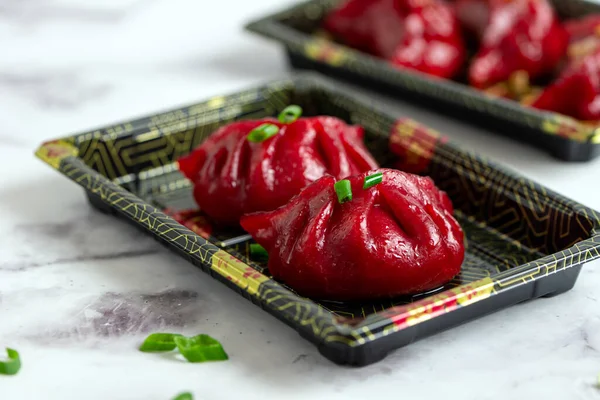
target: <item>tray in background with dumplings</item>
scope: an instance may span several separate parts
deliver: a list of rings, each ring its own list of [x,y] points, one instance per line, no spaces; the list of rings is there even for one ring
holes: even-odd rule
[[[411,101],[418,101],[425,107],[477,124],[487,130],[491,130],[548,152],[558,159],[566,161],[588,161],[600,155],[600,128],[576,120],[556,113],[537,110],[521,106],[518,102],[492,97],[458,82],[437,78],[393,67],[386,61],[318,36],[319,22],[341,0],[310,0],[247,24],[246,29],[252,32],[281,43],[284,47],[293,68],[318,71],[327,75],[345,80]],[[550,0],[561,17],[578,17],[593,13],[600,13],[600,4],[589,0]]]
[[[443,136],[409,119],[401,119],[385,106],[354,93],[325,78],[309,73],[230,95],[214,97],[199,104],[47,142],[36,151],[38,157],[83,188],[94,207],[135,225],[202,270],[295,329],[316,346],[323,355],[336,363],[360,366],[376,362],[393,350],[422,338],[529,299],[558,295],[572,288],[583,265],[600,256],[599,218],[596,212],[559,195],[535,183],[448,143]],[[416,296],[365,303],[342,303],[320,302],[298,296],[293,290],[270,278],[266,265],[249,260],[249,238],[240,232],[216,232],[201,218],[182,225],[172,217],[178,213],[195,207],[190,182],[177,171],[176,159],[188,153],[219,127],[236,120],[275,116],[290,103],[302,106],[306,115],[331,115],[364,127],[367,146],[383,166],[398,161],[405,170],[431,176],[439,187],[450,195],[467,239],[466,257],[461,274],[443,288]],[[389,134],[402,150],[402,157],[391,156],[388,150]]]

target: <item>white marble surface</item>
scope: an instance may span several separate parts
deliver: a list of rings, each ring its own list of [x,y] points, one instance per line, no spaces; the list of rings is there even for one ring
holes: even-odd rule
[[[285,61],[277,46],[242,32],[244,22],[291,0],[218,1],[176,0],[0,0],[0,228],[0,345],[20,349],[24,367],[16,377],[0,377],[0,399],[169,399],[179,392],[190,389],[200,399],[320,398],[325,399],[378,397],[468,399],[600,399],[600,391],[593,386],[600,368],[600,264],[586,265],[574,290],[564,295],[519,305],[401,349],[380,363],[361,369],[340,368],[323,359],[312,346],[284,325],[130,227],[90,209],[80,189],[33,157],[33,150],[41,141],[243,88],[287,73]],[[600,209],[600,160],[586,164],[562,164],[535,150],[454,121],[405,105],[399,109],[449,134],[453,139],[593,208]],[[155,331],[205,332],[220,339],[231,356],[230,362],[193,365],[166,357],[140,353],[135,348],[148,332]]]

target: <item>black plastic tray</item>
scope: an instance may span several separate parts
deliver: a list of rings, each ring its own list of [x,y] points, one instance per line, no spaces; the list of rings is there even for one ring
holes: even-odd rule
[[[186,259],[292,327],[317,346],[324,356],[339,364],[365,365],[380,360],[392,350],[427,336],[525,300],[559,294],[572,288],[584,263],[600,257],[599,216],[591,210],[450,144],[442,136],[413,121],[400,119],[383,106],[356,95],[321,77],[304,75],[227,96],[216,97],[196,105],[48,142],[37,150],[37,156],[85,189],[92,205],[102,211],[113,214],[137,226]],[[338,303],[319,303],[299,296],[285,286],[271,279],[264,265],[252,262],[247,258],[248,239],[238,233],[213,232],[206,240],[168,215],[194,207],[190,182],[178,172],[175,160],[188,153],[219,126],[234,120],[272,116],[291,103],[302,105],[307,115],[333,115],[366,128],[366,144],[382,164],[400,163],[403,168],[431,176],[450,196],[456,208],[456,216],[465,230],[468,246],[461,274],[441,290],[409,298],[398,298],[383,302],[354,304]],[[394,134],[405,154],[403,158],[392,157],[388,150],[389,134]]]
[[[562,115],[524,107],[513,101],[491,97],[466,85],[448,80],[432,79],[425,75],[391,67],[386,61],[314,35],[322,18],[339,0],[311,0],[246,25],[248,30],[278,41],[284,45],[293,68],[316,70],[330,76],[340,78],[412,101],[417,101],[429,108],[469,121],[549,152],[559,159],[567,161],[588,161],[600,155],[600,129],[583,124],[576,120]],[[592,13],[600,13],[600,4],[585,0],[551,0],[562,17],[576,17]]]

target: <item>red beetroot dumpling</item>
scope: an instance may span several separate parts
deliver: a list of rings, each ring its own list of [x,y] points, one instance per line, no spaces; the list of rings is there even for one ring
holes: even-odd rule
[[[389,60],[393,65],[418,71],[443,78],[452,78],[458,73],[464,61],[466,52],[458,21],[451,6],[439,0],[347,0],[327,15],[322,25],[325,30],[351,47]]]
[[[222,225],[237,225],[241,216],[246,213],[272,210],[284,204],[306,186],[326,174],[341,178],[377,168],[377,164],[363,144],[364,130],[358,126],[350,126],[335,117],[315,117],[311,118],[300,118],[289,124],[283,124],[273,118],[232,123],[219,129],[189,155],[179,160],[179,168],[194,184],[194,197],[201,210],[215,222]],[[277,134],[262,142],[250,142],[247,137],[252,130],[265,123],[276,125],[280,129]]]
[[[600,120],[600,46],[589,54],[579,58],[575,58],[553,83],[546,87],[539,97],[533,102],[531,106],[538,109],[556,112],[582,120]]]
[[[469,68],[469,81],[474,87],[482,89],[507,80],[517,71],[526,71],[533,80],[553,71],[566,52],[568,41],[568,34],[560,22],[549,0],[457,0],[455,4],[458,16],[466,30],[475,32],[480,40],[480,47]]]
[[[350,177],[353,196],[351,201],[340,204],[334,186],[336,179],[330,176],[323,177],[306,188],[286,205],[274,211],[250,214],[242,218],[241,225],[269,254],[268,268],[274,278],[283,281],[302,295],[321,299],[345,301],[382,298],[421,292],[440,287],[459,273],[464,257],[463,231],[452,215],[453,210],[450,198],[436,187],[431,179],[391,169],[380,169]],[[364,177],[378,172],[383,174],[382,183],[363,190]]]

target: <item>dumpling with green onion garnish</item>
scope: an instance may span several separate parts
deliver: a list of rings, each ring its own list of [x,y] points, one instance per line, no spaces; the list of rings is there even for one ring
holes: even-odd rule
[[[224,226],[238,225],[241,216],[247,213],[273,210],[283,205],[310,183],[326,175],[341,179],[347,176],[375,169],[379,166],[363,144],[363,127],[349,125],[337,118],[326,116],[300,118],[301,110],[298,106],[290,106],[281,113],[278,119],[271,118],[235,122],[221,128],[213,134],[189,155],[178,160],[180,170],[194,185],[193,193],[196,202],[202,211],[216,224]]]
[[[440,287],[459,273],[465,252],[462,229],[453,216],[453,206],[447,194],[437,188],[431,179],[392,169],[379,169],[337,181],[334,177],[326,176],[309,185],[282,207],[270,212],[258,212],[244,216],[240,224],[268,254],[268,269],[275,279],[281,280],[302,295],[318,299],[343,301],[370,300],[424,292]]]

